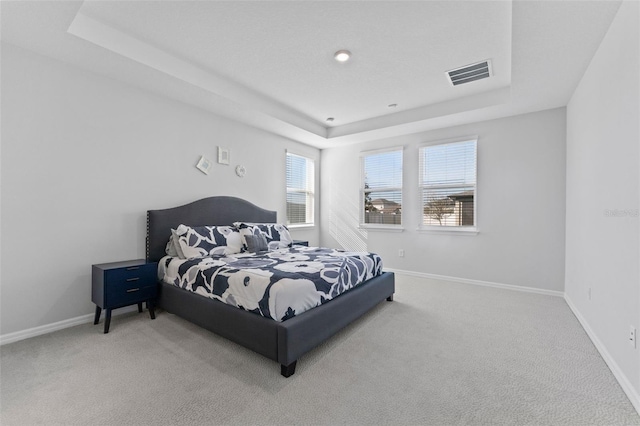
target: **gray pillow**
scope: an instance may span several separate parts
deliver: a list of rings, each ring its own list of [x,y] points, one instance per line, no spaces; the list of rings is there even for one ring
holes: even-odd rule
[[[261,234],[255,234],[251,235],[246,235],[245,238],[247,245],[248,252],[255,253],[263,251],[267,251],[268,249],[267,241],[265,236]]]

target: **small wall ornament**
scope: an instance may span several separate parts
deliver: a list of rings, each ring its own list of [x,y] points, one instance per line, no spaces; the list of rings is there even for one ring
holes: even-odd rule
[[[246,172],[246,168],[242,165],[237,165],[235,169],[235,174],[236,172],[237,176],[241,177],[241,178],[245,176]]]
[[[208,175],[212,168],[213,164],[213,162],[203,156],[201,156],[199,161],[196,166],[201,172]]]
[[[223,148],[219,146],[218,149],[218,163],[221,164],[229,165],[230,161],[230,150],[227,148]]]

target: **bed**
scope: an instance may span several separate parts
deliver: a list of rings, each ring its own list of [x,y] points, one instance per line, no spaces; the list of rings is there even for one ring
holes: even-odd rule
[[[382,272],[321,305],[280,321],[260,315],[184,289],[160,280],[157,305],[163,309],[258,353],[281,364],[281,373],[285,378],[294,375],[297,361],[302,355],[311,350],[384,300],[392,301],[395,288],[393,272]],[[225,196],[207,198],[174,208],[147,211],[146,259],[150,262],[160,262],[166,255],[165,249],[174,229],[180,225],[197,226],[230,226],[237,222],[262,223],[277,223],[277,212],[263,209],[243,199]]]

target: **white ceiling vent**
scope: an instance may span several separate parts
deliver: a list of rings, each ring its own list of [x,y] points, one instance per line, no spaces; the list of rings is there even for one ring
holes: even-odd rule
[[[491,70],[491,63],[489,59],[481,62],[469,65],[446,72],[450,82],[454,86],[490,77],[492,73]]]

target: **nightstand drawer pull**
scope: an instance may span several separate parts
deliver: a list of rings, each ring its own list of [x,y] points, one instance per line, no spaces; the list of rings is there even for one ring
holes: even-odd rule
[[[134,288],[132,289],[127,289],[126,292],[128,293],[135,292],[140,290],[140,288]]]
[[[136,270],[140,268],[138,267],[130,267],[126,268],[126,270]]]
[[[135,278],[130,278],[125,281],[129,282],[136,281],[140,279],[141,278],[137,277]]]

